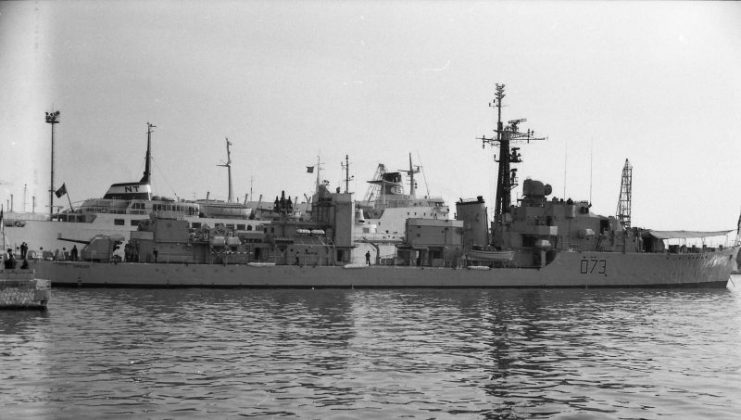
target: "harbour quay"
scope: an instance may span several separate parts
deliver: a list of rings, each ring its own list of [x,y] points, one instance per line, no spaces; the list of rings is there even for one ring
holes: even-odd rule
[[[48,280],[34,278],[34,270],[24,270],[6,269],[0,271],[0,309],[45,309],[51,296],[51,282]]]

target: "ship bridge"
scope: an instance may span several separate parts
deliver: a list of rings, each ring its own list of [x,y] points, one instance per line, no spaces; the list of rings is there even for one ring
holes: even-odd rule
[[[120,183],[112,184],[106,193],[103,198],[108,199],[135,200],[133,199],[147,200],[151,200],[152,196],[151,185],[148,183],[132,182],[130,183]]]

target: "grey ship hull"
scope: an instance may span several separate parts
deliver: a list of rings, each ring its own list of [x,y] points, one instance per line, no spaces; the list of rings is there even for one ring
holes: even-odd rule
[[[171,287],[284,287],[307,288],[313,287],[360,288],[428,287],[435,288],[479,287],[643,287],[706,286],[725,287],[730,277],[738,246],[713,252],[690,254],[624,253],[608,252],[561,252],[552,263],[543,268],[498,268],[487,270],[462,268],[458,269],[446,268],[385,266],[355,267],[327,266],[274,266],[258,267],[247,265],[175,264],[62,262],[40,261],[35,267],[39,276],[51,280],[54,286]]]

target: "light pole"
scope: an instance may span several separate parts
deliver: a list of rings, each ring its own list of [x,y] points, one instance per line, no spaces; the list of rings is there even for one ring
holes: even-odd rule
[[[51,112],[46,112],[46,123],[51,124],[51,172],[50,195],[50,220],[53,216],[53,199],[55,191],[54,184],[54,125],[59,123],[60,111],[55,111]]]

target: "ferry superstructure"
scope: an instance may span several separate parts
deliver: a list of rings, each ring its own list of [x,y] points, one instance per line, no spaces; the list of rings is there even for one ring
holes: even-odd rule
[[[409,154],[409,168],[390,172],[383,163],[379,164],[372,179],[368,181],[369,187],[363,200],[355,201],[355,228],[353,232],[353,238],[358,248],[356,262],[363,260],[366,252],[371,252],[374,259],[380,262],[392,259],[396,251],[396,247],[404,241],[407,220],[413,218],[447,220],[450,216],[450,210],[443,198],[430,196],[417,197],[417,182],[414,175],[420,172],[420,167],[412,164],[411,154]],[[409,192],[404,187],[404,172],[409,176]]]
[[[97,235],[121,234],[127,241],[131,232],[137,230],[138,224],[152,216],[185,219],[194,229],[204,225],[215,226],[219,224],[235,229],[249,231],[260,229],[263,222],[253,219],[251,209],[247,206],[236,202],[213,200],[177,200],[153,195],[151,184],[151,144],[154,125],[147,122],[147,143],[144,174],[138,182],[113,183],[103,197],[86,199],[78,208],[52,214],[51,218],[12,212],[5,213],[4,222],[6,246],[17,250],[24,241],[28,245],[31,254],[49,258],[56,254],[72,247],[74,242],[84,242]],[[228,165],[231,163],[229,146],[230,144],[227,138]],[[231,173],[229,173],[229,184],[231,188]]]

